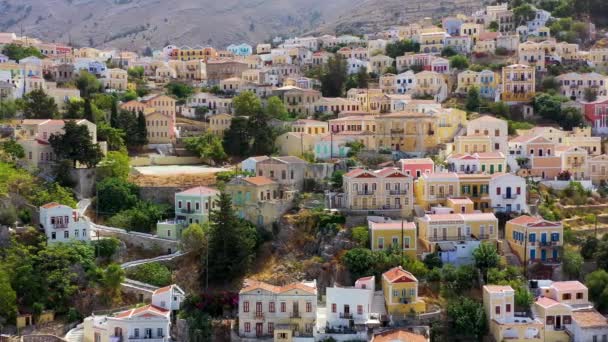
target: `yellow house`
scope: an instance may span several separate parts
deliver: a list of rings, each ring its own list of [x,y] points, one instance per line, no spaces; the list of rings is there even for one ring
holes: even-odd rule
[[[520,64],[514,64],[502,68],[502,101],[509,102],[530,102],[535,95],[535,69],[531,66]]]
[[[327,134],[329,129],[328,126],[328,122],[306,119],[300,119],[293,122],[291,126],[291,131],[299,133],[306,133],[312,135],[322,135]]]
[[[460,195],[468,197],[473,201],[475,210],[479,210],[484,211],[491,210],[491,200],[489,194],[489,183],[491,178],[491,174],[465,174],[459,173],[458,175],[460,191]]]
[[[436,133],[441,143],[447,143],[452,141],[455,135],[459,129],[467,124],[467,116],[465,111],[455,108],[441,108],[434,113],[435,118],[437,123],[436,126]]]
[[[588,154],[586,149],[580,147],[572,146],[557,145],[555,149],[556,156],[561,157],[561,169],[568,172],[572,175],[573,179],[583,179],[588,176]]]
[[[446,78],[443,75],[433,71],[423,71],[416,74],[415,73],[416,85],[414,88],[414,93],[420,95],[437,95],[444,86],[447,86]]]
[[[460,196],[460,189],[458,185],[458,176],[454,173],[423,173],[415,182],[414,187],[416,204],[427,210],[432,206],[439,204],[445,204],[445,202],[449,197]]]
[[[230,128],[233,117],[232,115],[225,113],[217,114],[209,117],[209,131],[212,133],[221,137],[223,136],[225,131],[226,131]]]
[[[444,46],[444,42],[447,34],[443,29],[436,27],[425,29],[419,34],[420,51],[424,53],[431,53],[436,54],[441,52]]]
[[[412,112],[396,112],[387,114],[376,117],[377,133],[376,132],[378,146],[387,148],[398,151],[419,152],[427,151],[436,147],[441,143],[440,137],[436,130],[439,123],[436,116],[430,115],[426,113]]]
[[[497,238],[498,224],[498,220],[493,213],[482,213],[471,211],[471,207],[467,199],[457,199],[453,202],[454,208],[446,208],[450,211],[444,210],[437,212],[449,212],[447,213],[427,214],[423,217],[418,218],[419,237],[421,245],[424,251],[429,252],[434,252],[438,250],[438,244],[442,242],[473,241],[495,241]],[[462,203],[462,208],[458,210],[459,203]]]
[[[515,255],[524,263],[530,264],[537,262],[548,264],[560,263],[560,250],[563,245],[563,225],[559,222],[551,222],[538,217],[532,217],[527,215],[523,215],[511,220],[506,223],[505,234],[507,241]]]
[[[174,140],[175,136],[174,128],[172,118],[168,116],[157,111],[152,111],[154,112],[144,114],[146,123],[147,133],[147,139],[149,144],[169,144]]]
[[[466,94],[470,88],[474,86],[479,88],[480,84],[479,75],[481,73],[470,70],[466,70],[459,73],[457,77],[458,83],[456,91],[457,93]]]
[[[458,136],[454,138],[454,149],[455,153],[459,154],[478,153],[483,153],[492,151],[492,140],[489,135],[477,134],[472,134],[474,135]]]
[[[603,154],[595,157],[590,157],[588,161],[588,168],[589,176],[594,185],[596,185],[608,182],[608,155]]]
[[[398,248],[402,246],[404,254],[412,259],[416,259],[417,243],[417,234],[415,222],[409,222],[405,220],[393,220],[382,217],[368,216],[368,224],[370,235],[371,249],[375,251],[382,250],[386,250],[390,248]]]
[[[307,153],[313,153],[315,143],[321,139],[322,135],[314,135],[302,132],[287,132],[283,134],[278,136],[275,141],[276,146],[278,146],[280,155],[293,156],[301,156]]]
[[[418,297],[418,280],[414,275],[399,266],[389,270],[382,275],[382,287],[388,314],[393,315],[407,315],[413,312],[418,313],[426,312],[426,304],[422,299]]]
[[[511,286],[493,285],[485,285],[483,288],[483,303],[487,318],[489,322],[490,332],[495,341],[503,341],[530,342],[553,341],[544,339],[544,325],[540,320],[527,317],[515,316],[514,297],[515,291]]]

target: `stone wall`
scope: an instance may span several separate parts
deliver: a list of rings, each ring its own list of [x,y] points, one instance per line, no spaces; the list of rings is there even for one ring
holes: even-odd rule
[[[130,159],[130,165],[136,167],[140,166],[163,165],[193,165],[202,164],[203,162],[199,157],[185,156],[172,156],[150,155],[152,156],[139,157],[135,157]]]
[[[149,187],[140,187],[139,195],[140,193],[140,199],[151,202],[159,204],[166,204],[168,203],[172,206],[174,206],[175,198],[175,193],[183,191],[190,187],[157,187],[153,186]]]
[[[130,232],[120,229],[97,226],[103,228],[99,229],[93,226],[94,230],[98,231],[101,237],[115,237],[125,242],[129,246],[136,246],[146,250],[151,250],[156,251],[162,254],[170,254],[178,250],[178,241],[163,239],[157,237],[153,235],[135,232]]]
[[[96,173],[95,167],[90,169],[70,169],[70,179],[76,184],[73,189],[79,199],[86,198],[90,198],[95,195]]]

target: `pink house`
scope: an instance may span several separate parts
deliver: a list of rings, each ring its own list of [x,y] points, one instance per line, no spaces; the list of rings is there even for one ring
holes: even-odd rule
[[[415,179],[416,179],[425,173],[430,174],[434,172],[434,163],[432,159],[428,158],[413,158],[411,159],[402,159],[398,162],[400,163],[402,172],[407,175],[411,175]]]
[[[608,95],[603,97],[598,97],[597,101],[589,102],[581,102],[582,106],[582,110],[588,123],[590,124],[594,132],[598,134],[604,134],[608,133]]]

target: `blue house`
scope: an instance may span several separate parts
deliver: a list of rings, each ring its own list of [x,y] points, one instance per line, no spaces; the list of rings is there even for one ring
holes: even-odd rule
[[[496,74],[492,71],[487,69],[480,72],[479,76],[480,84],[480,95],[484,98],[489,99],[493,99],[495,98],[498,85],[498,82],[496,78]]]
[[[247,56],[252,55],[253,51],[253,49],[251,45],[244,43],[240,44],[237,45],[233,44],[232,44],[227,47],[227,50],[232,53],[236,56]]]

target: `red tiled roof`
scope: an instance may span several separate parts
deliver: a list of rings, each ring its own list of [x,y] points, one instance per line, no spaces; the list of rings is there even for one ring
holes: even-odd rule
[[[62,204],[60,204],[56,202],[52,202],[42,205],[42,208],[48,209],[60,206]]]
[[[541,297],[537,299],[535,303],[545,308],[560,304],[560,303],[550,298],[546,297]]]
[[[573,311],[571,314],[573,320],[577,322],[578,326],[582,328],[604,328],[608,327],[608,321],[605,317],[595,310],[586,310],[582,311]]]
[[[416,277],[409,272],[404,270],[402,267],[398,266],[391,269],[384,273],[383,274],[383,278],[384,276],[387,280],[387,281],[391,283],[395,283],[400,282],[398,283],[407,282],[417,282],[417,281]]]
[[[558,282],[554,282],[550,285],[558,291],[583,291],[588,289],[585,285],[578,281],[559,281]]]
[[[218,195],[219,191],[214,189],[203,186],[198,186],[200,187],[196,187],[188,189],[178,193],[178,194],[183,195]]]
[[[264,176],[258,176],[254,177],[251,177],[243,178],[243,180],[254,185],[259,186],[272,184],[276,183],[273,180]]]
[[[274,293],[281,293],[290,291],[296,289],[304,291],[313,294],[317,294],[317,289],[304,284],[299,282],[293,283],[283,286],[277,286],[273,285],[263,282],[254,280],[246,279],[245,284],[243,288],[240,292],[241,293],[249,292],[258,289],[262,289]]]
[[[427,338],[422,335],[407,331],[403,330],[393,330],[391,331],[383,332],[375,335],[372,339],[373,342],[426,342]]]
[[[115,315],[116,318],[127,318],[135,316],[140,314],[156,316],[160,315],[168,317],[170,313],[170,311],[150,304],[145,306],[120,312]]]

